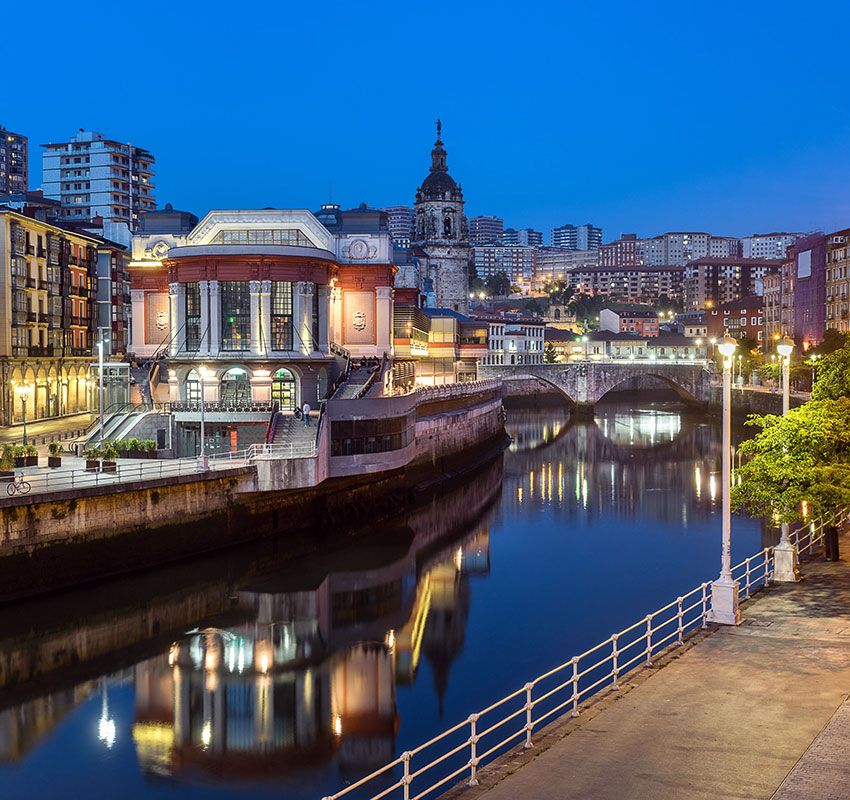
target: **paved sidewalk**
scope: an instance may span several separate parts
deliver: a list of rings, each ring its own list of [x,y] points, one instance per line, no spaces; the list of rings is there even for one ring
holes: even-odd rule
[[[850,798],[850,707],[844,704],[850,690],[850,541],[846,534],[841,541],[845,556],[840,563],[808,562],[803,565],[804,582],[771,588],[743,605],[744,625],[716,630],[645,679],[636,675],[633,689],[603,700],[601,710],[582,719],[562,723],[543,748],[509,756],[481,772],[482,787],[456,792],[465,799],[484,795],[485,800],[657,800],[770,800]]]
[[[78,414],[35,422],[27,423],[27,433],[28,441],[33,444],[41,445],[43,440],[47,442],[63,439],[77,432],[85,430],[93,421],[92,413],[87,413]],[[20,423],[9,427],[0,427],[0,445],[8,443],[21,444],[23,436],[23,427]]]

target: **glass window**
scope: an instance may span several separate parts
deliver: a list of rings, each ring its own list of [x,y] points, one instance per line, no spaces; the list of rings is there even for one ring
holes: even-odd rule
[[[250,402],[252,398],[250,382],[247,371],[243,368],[235,367],[227,371],[221,378],[220,400],[223,402],[238,403],[245,402]]]
[[[272,245],[285,245],[315,247],[314,243],[302,232],[296,229],[291,230],[277,229],[248,229],[244,230],[222,230],[217,237],[218,244],[249,244]]]
[[[292,286],[291,282],[273,281],[271,287],[271,348],[276,351],[288,351],[292,350],[293,333],[292,328]]]
[[[185,291],[186,351],[195,352],[199,350],[202,334],[200,327],[200,314],[201,306],[200,285],[198,282],[186,283]]]
[[[250,298],[249,285],[247,281],[222,281],[221,286],[220,304],[221,310],[221,349],[225,351],[246,351],[250,349]]]
[[[294,409],[296,400],[296,385],[294,376],[289,370],[281,368],[275,372],[272,379],[271,398],[273,402],[278,402],[280,411],[291,411]]]

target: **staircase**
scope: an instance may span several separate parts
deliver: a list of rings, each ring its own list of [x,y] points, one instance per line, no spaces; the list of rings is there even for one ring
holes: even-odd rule
[[[311,416],[310,426],[306,426],[303,420],[298,420],[291,414],[278,413],[273,443],[274,445],[290,444],[296,449],[308,449],[314,445],[316,438],[316,427],[319,421],[317,416]]]
[[[333,399],[354,399],[363,391],[373,378],[375,370],[375,366],[360,366],[353,370],[345,382],[339,387],[334,395]]]

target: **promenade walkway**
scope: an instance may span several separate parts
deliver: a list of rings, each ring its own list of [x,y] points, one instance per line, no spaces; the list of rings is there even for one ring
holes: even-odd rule
[[[566,720],[541,733],[534,750],[511,754],[481,772],[482,785],[473,789],[454,789],[451,796],[489,800],[658,800],[772,800],[827,800],[850,797],[850,626],[850,536],[842,536],[843,559],[839,562],[806,561],[802,583],[772,587],[744,605],[744,625],[698,635],[661,668],[638,673],[622,692],[610,694],[576,720]]]

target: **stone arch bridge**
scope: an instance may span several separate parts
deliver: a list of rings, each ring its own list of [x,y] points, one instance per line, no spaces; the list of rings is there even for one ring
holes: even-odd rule
[[[633,377],[652,377],[671,387],[683,401],[696,404],[704,404],[710,402],[712,370],[706,363],[618,362],[582,361],[584,362],[529,365],[479,365],[478,370],[479,379],[496,378],[510,379],[533,378],[548,384],[565,396],[570,402],[578,407],[592,408],[605,395]]]

